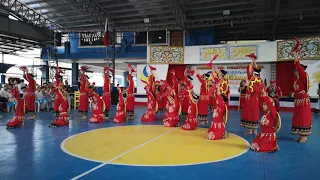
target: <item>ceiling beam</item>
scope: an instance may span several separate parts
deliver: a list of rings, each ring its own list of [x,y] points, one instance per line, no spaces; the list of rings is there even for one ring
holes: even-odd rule
[[[275,4],[274,15],[273,26],[272,31],[272,35],[275,41],[276,31],[276,30],[278,22],[279,11],[280,9],[281,0],[275,0]]]

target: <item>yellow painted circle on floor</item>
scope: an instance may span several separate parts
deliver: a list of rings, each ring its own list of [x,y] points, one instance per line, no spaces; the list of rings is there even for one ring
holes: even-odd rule
[[[64,152],[76,157],[92,161],[110,164],[135,165],[138,166],[174,166],[200,164],[227,160],[241,155],[248,151],[249,147],[249,143],[244,139],[236,135],[230,133],[227,139],[216,141],[208,140],[205,135],[208,129],[201,128],[191,131],[186,131],[179,128],[168,128],[157,125],[141,125],[139,126],[120,126],[109,128],[104,128],[77,134],[68,138],[62,142],[61,147]]]

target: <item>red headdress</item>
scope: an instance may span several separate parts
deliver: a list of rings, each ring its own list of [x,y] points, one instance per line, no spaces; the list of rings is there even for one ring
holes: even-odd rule
[[[57,72],[63,74],[65,73],[57,66],[56,69]]]
[[[133,73],[137,71],[132,67],[132,65],[131,64],[128,64],[128,67],[130,71],[130,73]]]
[[[213,67],[213,61],[217,59],[218,55],[216,55],[218,54],[214,55],[213,59],[208,63],[205,65],[208,66],[211,70]]]
[[[94,82],[92,82],[92,86],[95,86],[96,83]]]
[[[21,66],[19,69],[23,71],[29,70],[24,66]]]
[[[151,71],[153,71],[158,70],[156,68],[150,65],[148,65]]]
[[[296,40],[296,45],[295,46],[292,50],[291,53],[297,52],[300,51],[302,45],[301,44],[299,40],[295,37],[294,38],[295,42]]]
[[[168,72],[175,75],[175,71],[176,70],[172,69]]]
[[[257,59],[257,56],[253,53],[250,54],[245,56],[251,58],[255,60]]]
[[[276,83],[276,80],[272,80],[271,79],[270,84]]]
[[[90,68],[86,66],[82,66],[81,69],[83,71],[85,71],[89,69]]]
[[[192,70],[188,70],[186,71],[189,75],[193,76],[195,72],[195,70],[193,68]]]

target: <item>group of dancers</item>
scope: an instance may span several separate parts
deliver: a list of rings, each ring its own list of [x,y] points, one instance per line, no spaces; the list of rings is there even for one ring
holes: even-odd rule
[[[211,140],[220,140],[228,137],[226,129],[228,118],[228,109],[230,98],[230,91],[227,78],[227,72],[224,70],[216,70],[213,64],[218,55],[215,55],[211,62],[207,64],[212,71],[209,73],[200,74],[194,69],[185,71],[183,78],[179,79],[175,76],[175,71],[168,72],[173,74],[172,82],[168,82],[164,80],[156,81],[154,75],[155,67],[148,65],[151,73],[149,77],[148,81],[141,80],[145,85],[148,102],[147,110],[140,120],[143,122],[154,122],[158,112],[165,111],[163,118],[163,125],[167,127],[180,126],[179,121],[179,117],[186,119],[180,127],[184,130],[195,130],[199,124],[208,124],[208,119],[209,107],[211,106],[213,110],[213,118],[210,127],[207,132],[206,137]],[[274,152],[278,150],[276,133],[280,130],[281,120],[279,113],[279,98],[282,97],[280,88],[276,87],[276,82],[273,80],[270,87],[266,88],[260,77],[261,70],[257,67],[256,62],[257,58],[255,54],[246,55],[252,59],[252,64],[247,66],[247,82],[243,81],[239,89],[240,94],[240,106],[242,110],[240,125],[248,129],[247,134],[252,134],[257,135],[251,145],[251,149],[260,152]],[[305,70],[306,66],[302,65],[297,58],[299,42],[297,40],[297,45],[292,52],[295,58],[295,80],[294,85],[295,105],[292,123],[292,133],[300,135],[298,141],[303,144],[308,139],[305,137],[311,134],[311,117],[310,100],[308,97],[308,86],[309,88],[308,76]],[[108,119],[111,105],[110,84],[111,75],[114,70],[106,66],[104,69],[104,77],[103,96],[101,97],[91,88],[88,78],[85,73],[89,69],[84,65],[81,69],[81,76],[80,95],[78,111],[83,118],[87,118],[89,106],[89,98],[91,98],[93,105],[92,114],[88,121],[92,123],[103,123],[104,119]],[[29,82],[24,99],[20,98],[17,89],[13,89],[12,94],[17,99],[16,112],[14,118],[6,124],[8,128],[14,128],[23,126],[25,110],[31,114],[30,119],[34,119],[35,82],[31,74],[29,74],[27,68],[23,67],[21,69],[24,73],[24,78]],[[135,103],[133,73],[136,72],[129,64],[128,86],[126,89],[118,87],[119,96],[113,121],[116,123],[121,123],[134,118]],[[56,82],[52,93],[55,93],[54,110],[54,114],[56,118],[50,127],[63,126],[68,126],[69,122],[70,97],[63,87],[62,82],[62,71],[57,66],[55,76]],[[199,96],[194,93],[192,84],[193,76],[197,77],[201,84]],[[262,131],[258,134],[259,123]],[[260,120],[260,112],[262,112],[262,117]]]

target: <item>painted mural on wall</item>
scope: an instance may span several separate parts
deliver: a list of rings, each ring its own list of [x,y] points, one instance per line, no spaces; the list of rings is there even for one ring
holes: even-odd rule
[[[184,64],[184,47],[168,46],[151,46],[150,49],[150,63],[153,64]]]
[[[258,54],[258,46],[256,45],[240,45],[238,46],[232,46],[214,47],[210,47],[200,48],[200,61],[209,61],[213,59],[214,55],[219,54],[217,60],[236,60],[240,59],[242,60],[247,59],[251,59],[245,56],[252,53]]]
[[[301,42],[301,51],[297,54],[299,59],[301,60],[305,60],[320,59],[320,37],[317,37],[313,38],[302,38],[298,40]],[[287,41],[281,41],[277,42],[277,60],[279,61],[283,61],[292,60],[295,58],[290,53],[292,49],[295,45],[295,41],[291,40]]]
[[[220,54],[219,55],[217,59],[218,60],[226,60],[226,56],[227,48],[225,47],[209,47],[207,48],[201,48],[200,51],[200,60],[205,61],[211,61],[216,54]]]
[[[251,59],[245,56],[252,53],[258,54],[257,51],[258,53],[257,48],[257,46],[253,45],[248,45],[244,46],[231,46],[230,49],[230,58],[229,58],[230,60],[245,59]]]

